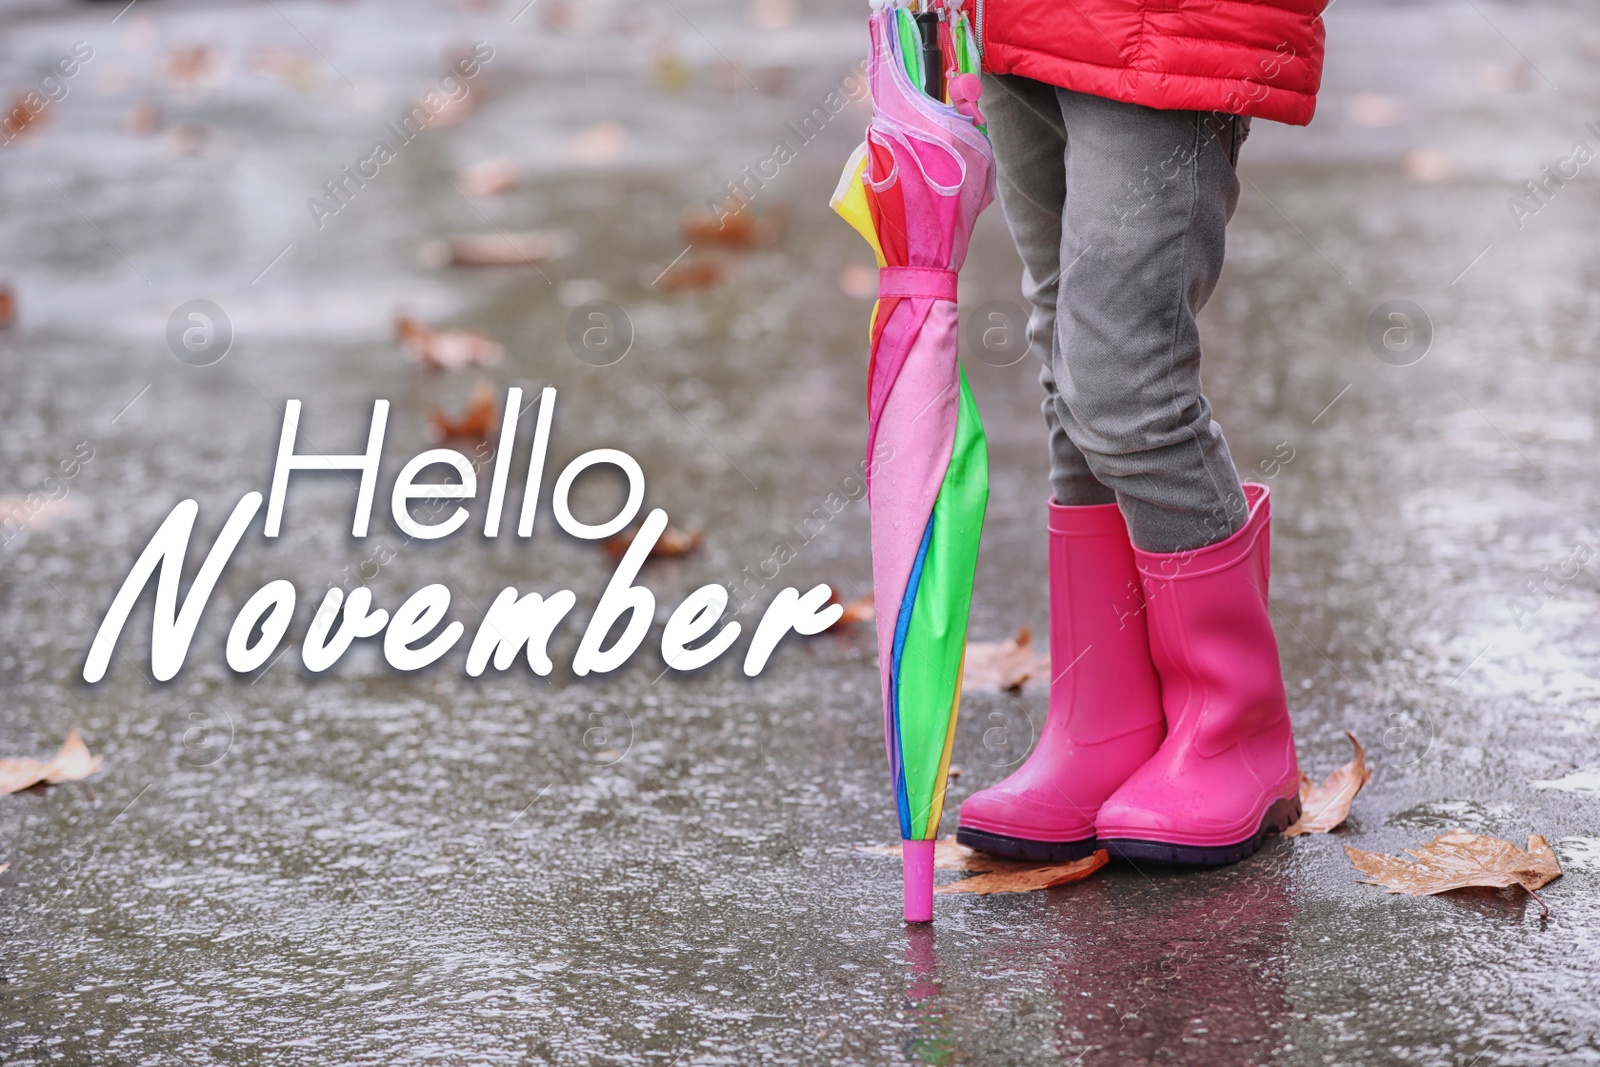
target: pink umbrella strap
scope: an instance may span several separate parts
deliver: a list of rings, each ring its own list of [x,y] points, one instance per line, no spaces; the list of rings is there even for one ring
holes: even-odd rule
[[[953,302],[957,301],[957,271],[928,267],[888,266],[880,269],[878,298],[897,297],[940,299]]]

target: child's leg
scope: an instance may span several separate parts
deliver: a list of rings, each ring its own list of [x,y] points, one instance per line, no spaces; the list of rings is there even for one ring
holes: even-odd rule
[[[1057,503],[1049,508],[1050,659],[1063,667],[1050,678],[1049,715],[1027,760],[1002,782],[969,796],[960,809],[958,839],[967,845],[1014,858],[1059,862],[1088,855],[1096,849],[1094,820],[1104,802],[1156,753],[1166,733],[1160,687],[1141,614],[1140,580],[1128,531],[1113,492],[1094,477],[1088,462],[1061,425],[1053,370],[1068,148],[1055,88],[1027,78],[987,78],[984,108],[1000,167],[1000,199],[1024,265],[1023,289],[1033,305],[1029,342],[1043,365],[1041,380],[1048,394],[1044,410],[1051,433],[1052,482]]]
[[[1042,407],[1049,432],[1052,486],[1055,500],[1062,505],[1095,505],[1115,502],[1115,493],[1095,478],[1084,455],[1072,441],[1058,418],[1056,379],[1053,371],[1063,208],[1066,197],[1066,135],[1054,86],[1014,75],[985,75],[984,109],[999,168],[999,200],[1024,266],[1022,289],[1031,306],[1028,328],[1029,346],[1041,364],[1040,380],[1047,393]]]
[[[1058,417],[1098,480],[1115,490],[1136,546],[1150,552],[1178,552],[1219,542],[1244,525],[1247,510],[1233,462],[1200,383],[1201,346],[1195,316],[1212,293],[1222,269],[1225,227],[1238,201],[1237,150],[1246,130],[1242,120],[1210,113],[1156,110],[1056,88],[1055,93],[1069,148],[1065,155],[1066,207],[1059,257],[1067,266],[1058,294],[1055,357]]]

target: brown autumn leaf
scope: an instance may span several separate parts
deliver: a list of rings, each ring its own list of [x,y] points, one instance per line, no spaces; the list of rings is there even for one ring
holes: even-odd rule
[[[567,160],[573,163],[586,166],[598,166],[614,162],[622,156],[628,146],[629,138],[628,129],[615,120],[607,120],[595,124],[569,138],[564,149]]]
[[[316,87],[320,79],[320,60],[314,53],[298,50],[276,42],[255,46],[248,58],[249,68],[256,73],[277,79],[300,91],[308,91]]]
[[[57,523],[83,517],[87,510],[80,501],[65,497],[50,498],[35,492],[30,494],[0,495],[0,520],[18,529],[26,529],[32,532],[42,532]]]
[[[1040,864],[997,857],[962,845],[951,835],[936,841],[934,865],[936,869],[970,872],[976,876],[935,888],[936,893],[970,893],[979,894],[1028,892],[1050,888],[1086,878],[1108,862],[1108,854],[1103,849],[1088,857],[1062,864]],[[880,855],[900,857],[904,851],[901,844],[862,847],[862,851]]]
[[[678,291],[697,288],[708,288],[723,282],[725,270],[719,261],[709,257],[689,256],[670,264],[657,275],[653,283],[668,291]]]
[[[1422,847],[1406,850],[1416,861],[1346,846],[1346,852],[1362,883],[1385,886],[1390,892],[1407,895],[1431,895],[1473,887],[1505,888],[1519,885],[1538,900],[1537,890],[1562,874],[1557,855],[1541,835],[1529,834],[1527,852],[1506,841],[1457,828],[1444,833]],[[1539,901],[1547,916],[1549,910]]]
[[[14,291],[10,284],[0,284],[0,329],[9,328],[16,324],[16,301]]]
[[[559,256],[564,249],[564,243],[557,235],[540,231],[505,232],[496,231],[488,233],[460,234],[423,242],[418,248],[418,257],[425,266],[510,267],[535,266]]]
[[[499,415],[493,386],[486,381],[480,381],[476,385],[468,404],[459,417],[452,418],[436,407],[430,407],[427,412],[427,418],[436,435],[441,441],[456,438],[487,440],[497,427]]]
[[[935,869],[974,872],[987,872],[1010,865],[1021,866],[1033,866],[1003,859],[968,847],[959,843],[954,836],[947,835],[935,841]],[[861,846],[860,851],[883,856],[901,857],[903,853],[903,844],[896,844]]]
[[[873,596],[870,592],[860,600],[843,602],[835,591],[830,597],[828,604],[841,604],[843,608],[841,615],[828,629],[833,629],[861,622],[873,622],[877,618]]]
[[[1412,149],[1401,158],[1401,169],[1406,177],[1418,182],[1433,182],[1445,180],[1455,175],[1458,169],[1456,161],[1447,153],[1434,149]]]
[[[876,299],[879,289],[879,272],[876,267],[858,263],[845,266],[838,276],[838,285],[841,292],[850,297],[857,299]]]
[[[571,29],[577,19],[573,4],[566,0],[547,0],[540,7],[540,19],[544,29],[558,33],[564,33]]]
[[[442,93],[437,89],[430,89],[414,103],[413,114],[419,109],[428,116],[427,122],[430,128],[443,128],[457,125],[475,113],[483,101],[484,90],[481,86],[471,87],[459,96],[453,96]],[[457,65],[472,58],[470,49],[459,48],[446,53],[445,68],[450,69],[459,69]]]
[[[780,95],[788,91],[793,84],[796,76],[795,68],[785,64],[767,64],[756,68],[752,73],[758,90],[767,95]]]
[[[997,869],[937,887],[935,894],[971,893],[981,895],[1000,893],[1019,893],[1054,888],[1087,878],[1108,862],[1108,853],[1102,849],[1087,857],[1061,864],[1019,867],[1005,870]]]
[[[163,120],[162,112],[158,105],[149,99],[142,99],[132,104],[129,109],[125,121],[128,132],[136,136],[149,136],[161,128]]]
[[[162,133],[161,142],[165,150],[174,157],[186,157],[200,155],[211,145],[216,135],[211,128],[199,123],[191,122],[182,122],[165,128]]]
[[[61,748],[51,760],[43,761],[26,757],[6,758],[0,759],[0,795],[17,792],[40,783],[55,784],[87,778],[100,769],[102,757],[92,755],[74,727]]]
[[[685,212],[680,223],[684,240],[697,245],[721,245],[740,248],[753,248],[772,244],[780,238],[787,223],[787,207],[781,206],[758,217],[746,205],[733,212],[715,214],[707,211],[691,210]]]
[[[163,71],[163,78],[169,84],[181,88],[198,89],[216,82],[221,67],[220,56],[207,44],[194,45],[174,48],[167,56]]]
[[[1353,734],[1347,731],[1346,735],[1354,747],[1355,753],[1351,761],[1335,770],[1318,786],[1312,787],[1310,781],[1302,772],[1301,787],[1302,814],[1300,818],[1284,832],[1284,836],[1295,836],[1305,833],[1328,833],[1342,824],[1347,817],[1356,794],[1370,781],[1371,775],[1366,765],[1364,749]]]
[[[966,647],[961,688],[967,692],[994,692],[1020,689],[1025,685],[1048,685],[1050,678],[1049,656],[1036,653],[1033,648],[1031,629],[1023,625],[1015,638],[996,643],[970,642]]]
[[[396,339],[411,358],[429,369],[452,369],[475,364],[492,364],[498,362],[502,354],[501,346],[482,332],[466,330],[450,330],[438,331],[402,312],[396,315],[395,326]]]
[[[521,172],[515,162],[502,156],[484,160],[463,169],[458,176],[457,182],[462,192],[469,196],[485,196],[505,192],[515,187],[521,181]]]
[[[702,533],[681,531],[669,525],[654,544],[647,558],[675,558],[687,555],[697,549],[702,541]],[[626,553],[638,533],[638,527],[631,527],[619,534],[600,542],[601,549],[609,556],[619,559]]]
[[[759,29],[769,32],[788,29],[793,26],[799,16],[799,5],[793,0],[753,0],[748,6],[749,21]]]
[[[3,124],[6,131],[12,135],[5,143],[11,143],[16,140],[16,136],[22,133],[42,120],[46,110],[42,107],[38,110],[31,109],[26,102],[32,93],[22,93],[14,96],[11,106],[5,117]]]

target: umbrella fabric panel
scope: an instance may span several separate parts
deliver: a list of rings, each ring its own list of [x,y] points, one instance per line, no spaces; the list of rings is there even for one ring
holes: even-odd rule
[[[926,839],[936,836],[959,704],[962,663],[978,548],[988,495],[988,473],[984,431],[964,374],[959,370],[959,410],[952,455],[928,528],[927,546],[915,574],[916,588],[908,591],[901,614],[906,620],[904,641],[896,641],[894,702],[899,728],[900,774],[909,812],[909,825],[901,825],[906,839]]]
[[[881,458],[872,465],[868,486],[875,595],[878,599],[880,662],[883,666],[886,709],[891,698],[894,624],[911,584],[912,570],[945,480],[958,425],[959,401],[954,343],[956,306],[944,301],[901,299],[887,317],[875,358],[869,396],[878,402],[870,408],[869,454]]]

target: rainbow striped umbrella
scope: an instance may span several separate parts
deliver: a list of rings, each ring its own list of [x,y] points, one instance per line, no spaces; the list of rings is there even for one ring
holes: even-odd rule
[[[938,32],[953,104],[924,94],[923,55],[910,11],[893,7],[872,13],[868,73],[874,108],[865,141],[847,165],[832,206],[872,244],[880,269],[879,294],[870,329],[868,472],[872,554],[887,744],[905,858],[905,919],[912,922],[931,921],[933,858],[957,716],[974,570],[988,492],[986,445],[980,418],[958,358],[956,280],[976,218],[993,198],[993,155],[977,109],[978,65],[969,23],[959,10],[943,10]]]

